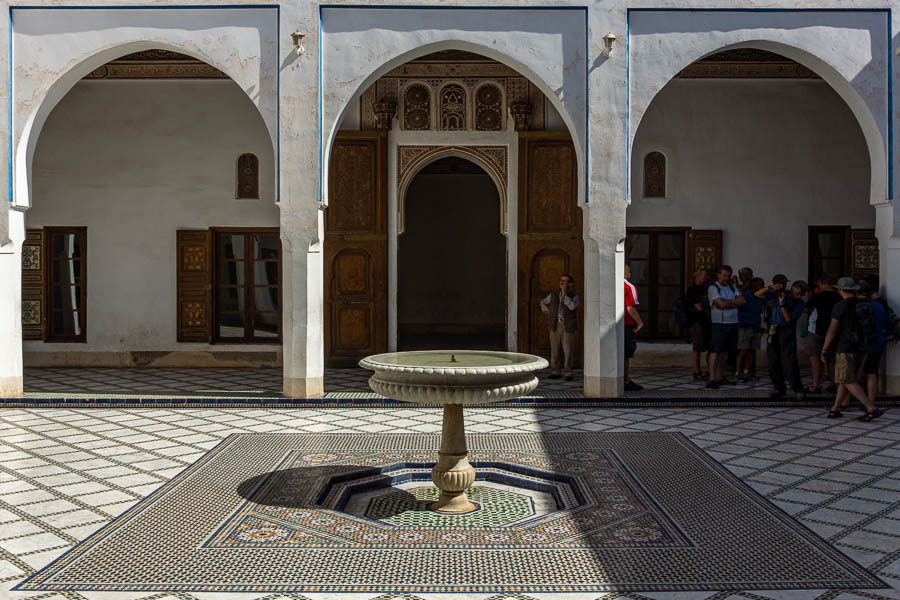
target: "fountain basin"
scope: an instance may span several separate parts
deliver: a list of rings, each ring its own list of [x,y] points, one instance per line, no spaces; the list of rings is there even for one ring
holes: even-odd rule
[[[542,357],[518,353],[463,350],[429,351],[387,353],[367,357],[359,362],[361,367],[375,371],[369,380],[370,387],[383,396],[407,402],[443,405],[443,420],[439,460],[432,470],[432,480],[441,491],[440,498],[429,508],[444,514],[464,514],[477,508],[469,501],[466,491],[475,482],[476,472],[469,462],[464,430],[463,405],[493,402],[514,398],[532,392],[539,383],[533,372],[549,365]]]
[[[548,366],[548,362],[540,357],[521,353],[466,350],[438,351],[388,353],[371,356],[360,361],[360,367],[376,371],[369,381],[370,388],[381,395],[401,401],[426,404],[473,404],[499,401],[517,397],[533,392],[539,382],[533,372]]]

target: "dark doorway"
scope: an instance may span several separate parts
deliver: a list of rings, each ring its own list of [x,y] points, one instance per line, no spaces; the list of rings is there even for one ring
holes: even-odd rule
[[[500,232],[500,200],[496,185],[487,173],[472,162],[454,156],[432,162],[418,173],[409,186],[405,200],[405,227],[398,246],[398,350],[431,349],[506,349],[507,282],[506,267],[506,239]]]

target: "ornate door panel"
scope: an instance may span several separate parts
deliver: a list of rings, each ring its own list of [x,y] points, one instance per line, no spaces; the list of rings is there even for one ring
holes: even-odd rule
[[[686,267],[685,282],[693,283],[693,275],[697,270],[702,268],[714,271],[722,264],[722,230],[691,230],[687,232],[685,265]]]
[[[386,132],[340,132],[332,150],[329,177],[329,205],[325,213],[324,276],[325,320],[325,364],[329,367],[352,367],[366,355],[387,351],[387,190]]]
[[[207,230],[177,230],[177,342],[197,342],[210,343],[212,336],[211,285],[212,279],[211,232]]]
[[[519,213],[518,256],[518,350],[549,357],[549,337],[547,317],[540,311],[540,302],[548,293],[558,290],[560,276],[569,272],[575,279],[575,288],[581,299],[578,315],[579,327],[576,343],[577,352],[576,365],[580,366],[583,354],[582,336],[584,319],[584,265],[581,211],[577,204],[577,179],[574,147],[566,132],[520,132],[519,147]]]
[[[46,340],[47,320],[47,305],[45,296],[46,282],[46,250],[44,233],[42,229],[28,229],[22,247],[21,283],[22,287],[22,340]]]

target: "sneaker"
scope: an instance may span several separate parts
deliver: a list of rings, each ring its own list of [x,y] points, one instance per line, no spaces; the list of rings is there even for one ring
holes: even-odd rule
[[[720,384],[718,382],[714,381],[708,381],[705,386],[706,389],[718,389],[720,388]]]
[[[643,389],[643,386],[640,385],[630,380],[624,384],[624,391],[639,391]]]

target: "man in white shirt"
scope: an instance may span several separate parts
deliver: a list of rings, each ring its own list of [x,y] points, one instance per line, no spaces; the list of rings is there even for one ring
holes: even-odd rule
[[[734,383],[725,379],[724,370],[728,352],[737,350],[738,324],[738,309],[745,304],[746,300],[732,282],[732,268],[727,265],[721,265],[717,275],[717,280],[708,287],[708,294],[711,310],[711,339],[708,356],[709,364],[709,379],[706,385],[707,389],[717,389],[723,384],[729,384]]]
[[[571,381],[573,377],[573,367],[575,355],[575,341],[577,329],[577,311],[579,304],[579,297],[574,292],[574,280],[571,275],[563,274],[560,279],[559,290],[548,294],[540,303],[542,312],[548,315],[549,334],[551,350],[551,373],[550,378],[559,378],[561,367],[567,381]]]

